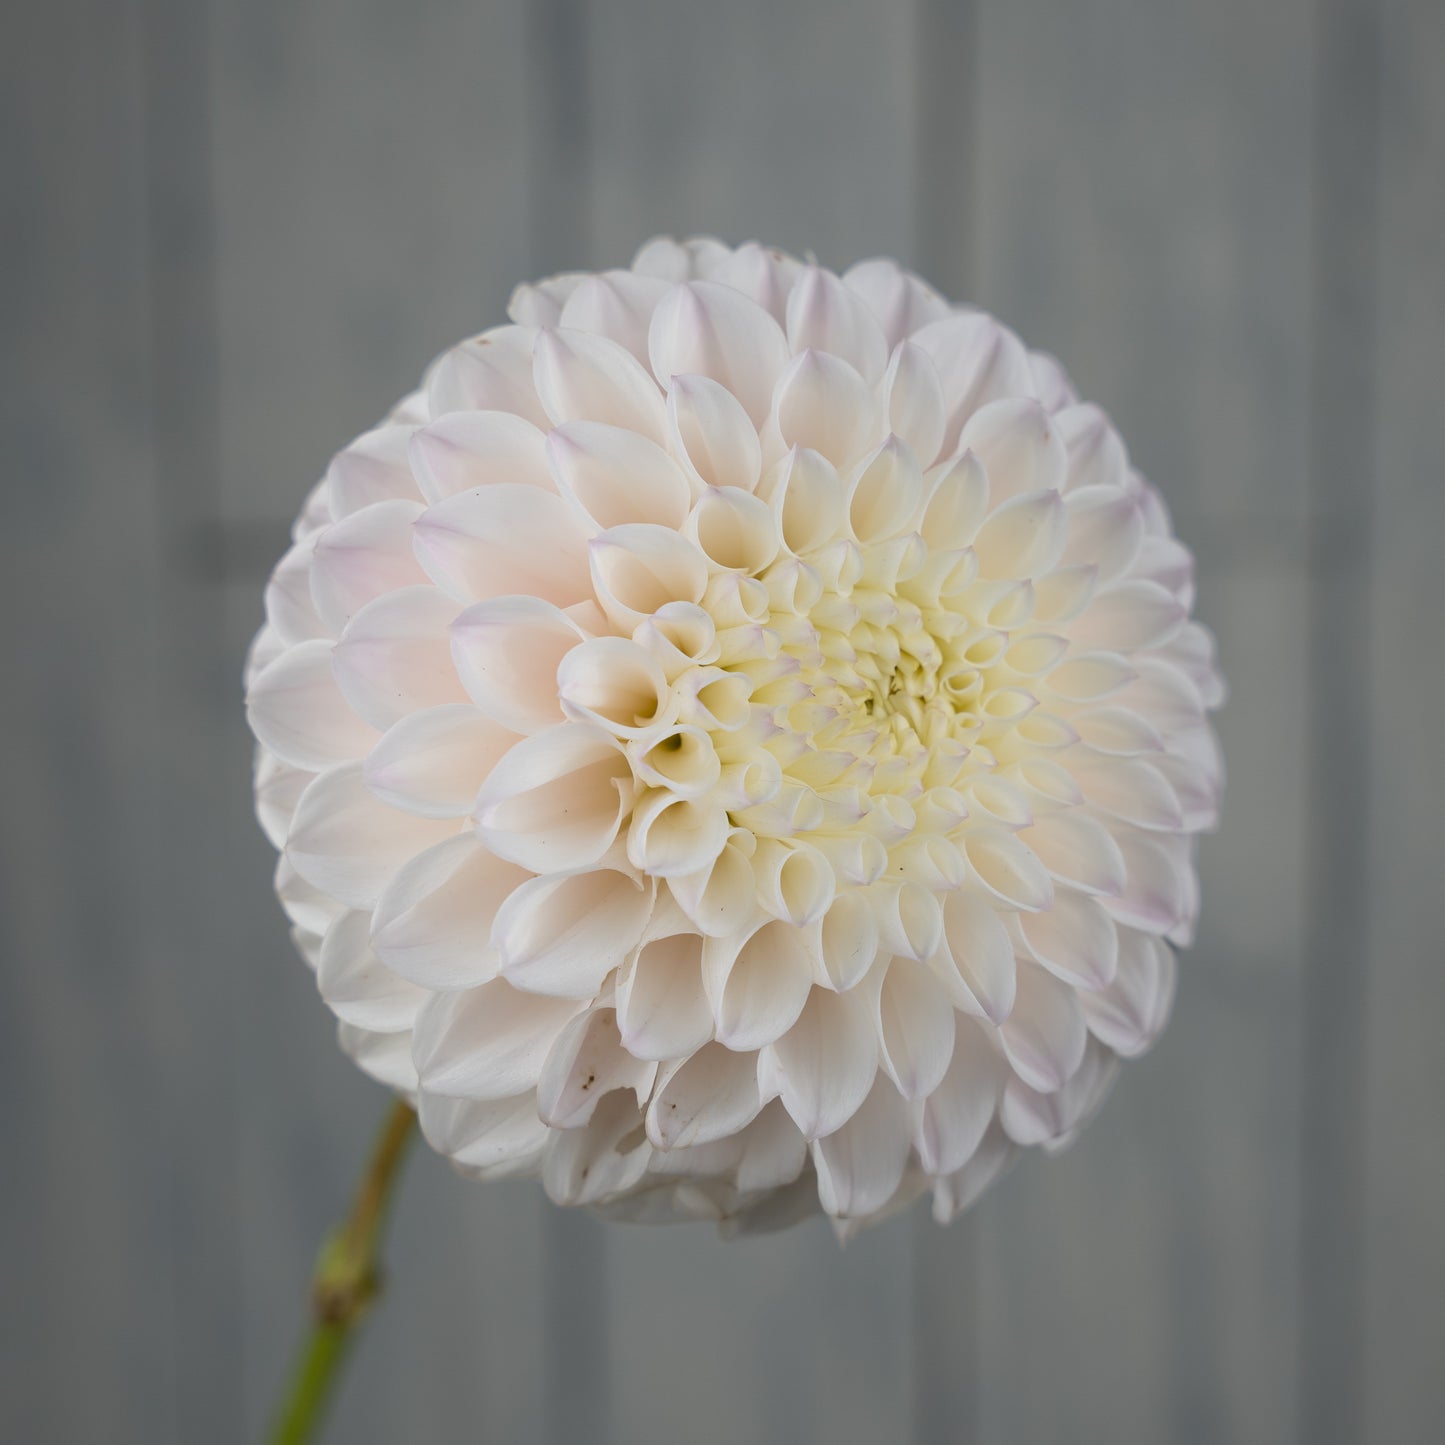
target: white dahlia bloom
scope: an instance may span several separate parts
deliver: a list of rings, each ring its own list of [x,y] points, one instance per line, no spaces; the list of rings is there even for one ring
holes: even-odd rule
[[[1061,368],[983,312],[953,306],[891,261],[869,260],[840,275],[762,246],[657,240],[626,270],[561,276],[515,293],[510,323],[448,350],[385,423],[341,451],[307,502],[271,583],[247,673],[260,821],[281,853],[276,887],[348,1050],[365,1070],[415,1101],[430,1143],[477,1176],[540,1175],[552,1199],[642,1220],[707,1217],[737,1229],[771,1228],[821,1209],[847,1232],[929,1191],[940,1222],[967,1206],[1021,1148],[1066,1142],[1100,1103],[1120,1059],[1140,1054],[1163,1027],[1198,905],[1193,836],[1214,823],[1223,774],[1206,713],[1223,698],[1209,634],[1191,619],[1192,561],[1103,411],[1078,401]]]

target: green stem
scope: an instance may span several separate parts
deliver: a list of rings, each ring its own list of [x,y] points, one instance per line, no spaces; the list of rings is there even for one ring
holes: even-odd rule
[[[311,1326],[296,1359],[269,1441],[271,1445],[305,1445],[315,1439],[358,1325],[379,1292],[378,1257],[389,1206],[417,1118],[408,1104],[398,1100],[388,1113],[346,1219],[329,1233],[321,1248],[313,1274],[311,1294]]]

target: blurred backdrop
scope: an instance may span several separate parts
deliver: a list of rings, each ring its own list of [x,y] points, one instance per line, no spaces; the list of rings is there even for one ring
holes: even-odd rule
[[[235,1445],[257,1436],[298,1328],[312,1251],[345,1200],[385,1097],[345,1060],[270,894],[271,853],[253,822],[239,667],[291,517],[333,450],[378,417],[443,346],[500,318],[512,282],[562,268],[622,264],[651,233],[704,231],[813,251],[830,266],[889,252],[1014,324],[1112,412],[1200,559],[1201,601],[1234,691],[1220,724],[1231,775],[1223,832],[1203,846],[1205,915],[1169,1031],[1071,1153],[1025,1163],[946,1233],[915,1212],[838,1249],[825,1225],[727,1246],[701,1227],[642,1231],[558,1213],[533,1185],[469,1186],[419,1152],[399,1203],[386,1305],[369,1324],[330,1439],[351,1442],[1105,1442],[1389,1442],[1434,1439],[1445,1410],[1445,1049],[1441,596],[1445,162],[1445,7],[1427,0],[517,0],[7,0],[0,46],[3,419],[0,1108],[0,1436],[7,1441]]]

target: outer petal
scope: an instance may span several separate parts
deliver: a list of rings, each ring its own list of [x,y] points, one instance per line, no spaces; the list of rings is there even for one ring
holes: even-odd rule
[[[574,1000],[548,998],[519,991],[504,980],[497,979],[460,993],[434,995],[419,1016],[413,1038],[413,1056],[424,1091],[441,1096],[487,1100],[508,1099],[536,1089],[548,1054],[563,1029],[584,1007]]]
[[[350,707],[332,672],[332,643],[318,639],[296,645],[280,655],[253,679],[247,694],[247,717],[254,735],[277,757],[295,767],[314,772],[362,756],[376,740],[379,734]]]
[[[654,888],[615,870],[601,869],[558,877],[535,878],[523,884],[501,904],[491,933],[505,978],[528,991],[589,999],[599,991],[607,975],[622,964],[636,947],[653,910]]]
[[[394,725],[374,747],[363,765],[367,787],[384,802],[424,817],[461,818],[469,814],[481,784],[501,756],[516,742],[516,736],[467,702],[416,712]]]
[[[322,891],[355,908],[371,908],[394,873],[413,856],[456,832],[456,822],[416,817],[383,804],[366,787],[359,762],[340,765],[317,777],[301,796],[287,841],[287,855],[301,876]]]
[[[585,529],[573,509],[555,494],[520,484],[500,483],[453,496],[425,512],[415,524],[415,549],[424,568],[440,587],[461,601],[478,601],[508,594],[531,594],[565,608],[590,596]]]
[[[853,1115],[868,1094],[878,1069],[877,1037],[867,1003],[854,992],[838,993],[815,987],[793,1026],[765,1051],[759,1065],[764,1079],[779,1096],[806,1139],[817,1139],[835,1132]]]
[[[545,460],[543,431],[525,418],[503,411],[474,411],[451,413],[416,431],[410,439],[409,456],[418,484],[427,502],[433,504],[477,487],[505,483],[527,485],[550,491],[552,484]]]

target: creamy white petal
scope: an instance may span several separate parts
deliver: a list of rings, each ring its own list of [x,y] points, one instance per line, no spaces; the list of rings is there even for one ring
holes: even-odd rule
[[[836,465],[846,465],[860,455],[877,430],[876,403],[866,382],[854,366],[834,355],[808,348],[792,359],[778,380],[769,423],[785,448],[800,447],[813,449]]]
[[[890,259],[878,258],[857,263],[842,274],[843,283],[866,303],[882,327],[889,346],[894,346],[915,331],[949,314],[949,305],[934,289]]]
[[[484,843],[500,856],[540,873],[564,872],[597,864],[616,836],[631,799],[630,771],[624,754],[607,734],[589,724],[565,723],[517,742],[498,762],[483,785],[476,802],[477,833]]]
[[[364,911],[348,911],[336,919],[328,929],[320,951],[316,981],[321,994],[338,1018],[357,1027],[379,1033],[407,1031],[412,1027],[418,1011],[429,995],[427,991],[394,973],[379,960],[370,942],[370,916]]]
[[[438,586],[464,603],[510,594],[529,594],[565,607],[585,599],[590,593],[587,559],[587,536],[581,519],[567,503],[555,494],[522,484],[500,483],[455,495],[428,509],[414,524],[414,544],[419,561]]]
[[[761,472],[762,452],[756,427],[736,395],[710,376],[681,374],[671,377],[667,399],[670,434],[673,450],[701,486],[734,487],[747,491],[756,489]]]
[[[649,1138],[657,1148],[665,1150],[710,1143],[736,1134],[755,1119],[763,1106],[757,1083],[757,1057],[733,1051],[715,1042],[707,1042],[659,1077],[657,1088],[647,1108],[646,1125]]]
[[[789,345],[795,353],[811,348],[846,360],[870,384],[880,379],[888,361],[889,347],[879,323],[864,300],[831,272],[813,265],[804,267],[793,284],[786,306],[786,334]]]
[[[377,739],[379,733],[352,708],[337,682],[332,665],[333,644],[316,639],[298,644],[281,654],[255,677],[247,691],[247,718],[253,732],[272,753],[292,766],[314,772],[364,755]]]
[[[523,882],[498,908],[491,933],[503,976],[527,991],[588,999],[601,989],[604,979],[635,950],[653,910],[654,886],[608,868],[556,877],[540,877]]]
[[[1012,941],[995,907],[987,899],[967,890],[954,890],[943,904],[944,944],[930,959],[957,1007],[998,1024],[1007,1018],[1013,1007],[1016,988],[1016,966]]]
[[[450,412],[488,410],[512,412],[542,427],[548,424],[548,418],[537,395],[533,379],[532,355],[537,333],[531,326],[509,326],[494,329],[449,351],[438,359],[428,376],[426,386],[428,411],[435,418]]]
[[[623,1045],[615,1009],[595,1008],[580,1013],[561,1032],[546,1058],[538,1085],[537,1110],[548,1125],[563,1129],[577,1128],[590,1120],[600,1100],[615,1090],[630,1090],[639,1105],[647,1099],[657,1072],[656,1064],[634,1058]]]
[[[556,428],[546,440],[546,456],[558,489],[602,530],[628,523],[652,523],[675,529],[681,526],[692,504],[692,488],[682,470],[655,442],[625,427],[593,421],[578,421]]]
[[[1082,1059],[1087,1035],[1078,993],[1044,969],[1024,959],[1018,962],[1017,993],[1013,1010],[1000,1027],[999,1037],[1010,1066],[1025,1083],[1045,1094],[1059,1088],[1075,1073]]]
[[[497,976],[500,961],[490,941],[496,915],[506,899],[531,878],[526,871],[491,854],[468,832],[450,838],[418,854],[396,872],[377,902],[372,920],[372,940],[379,957],[396,973],[430,990],[451,990],[476,986]]]
[[[325,488],[331,518],[338,520],[375,503],[395,498],[417,500],[418,490],[408,460],[408,445],[415,428],[410,424],[382,426],[360,436],[334,456],[327,470]]]
[[[592,580],[598,601],[614,624],[628,631],[670,602],[696,603],[702,600],[708,577],[707,561],[695,545],[677,533],[656,525],[630,524],[609,529],[591,540],[588,553]]]
[[[491,719],[469,703],[454,703],[414,713],[395,724],[375,745],[365,760],[364,775],[368,788],[385,803],[423,817],[462,818],[471,812],[479,787],[498,760],[516,741],[516,735]]]
[[[371,600],[394,590],[427,581],[413,551],[413,525],[424,508],[415,500],[393,499],[372,504],[317,533],[310,575],[311,592],[318,614],[333,635],[340,633],[352,616]]]
[[[374,728],[384,730],[411,713],[425,707],[465,701],[467,696],[452,661],[448,631],[459,610],[458,604],[436,587],[424,586],[402,589],[375,599],[355,615],[332,651],[332,666],[336,682],[352,708]]]
[[[952,1018],[955,1034],[948,1067],[941,1080],[916,1109],[915,1136],[921,1164],[930,1175],[947,1175],[959,1170],[977,1150],[994,1116],[1003,1084],[1004,1071],[995,1048],[979,1026],[961,1015]]]
[[[579,421],[603,422],[630,429],[660,444],[666,441],[666,416],[663,394],[643,365],[625,349],[610,339],[579,331],[546,328],[538,334],[534,360],[536,390],[553,425]]]
[[[557,687],[557,671],[565,655],[587,637],[570,615],[538,597],[505,596],[478,603],[457,615],[450,628],[450,649],[456,673],[474,704],[486,715],[517,734],[537,733],[564,720]]]
[[[624,270],[614,270],[597,275],[583,276],[565,299],[557,319],[543,323],[606,337],[620,344],[642,363],[647,364],[647,338],[653,310],[669,287],[665,281]]]
[[[756,426],[768,416],[775,381],[787,363],[790,349],[783,331],[768,312],[733,288],[701,280],[675,286],[659,303],[653,315],[649,337],[649,352],[653,374],[667,388],[676,375],[703,374],[724,385],[736,396]]]
[[[942,385],[936,368],[927,353],[913,343],[904,341],[894,349],[882,384],[889,430],[908,447],[921,467],[930,467],[938,457],[945,432],[946,408]]]
[[[1113,982],[1105,989],[1083,996],[1080,1000],[1090,1033],[1122,1057],[1133,1058],[1145,1052],[1164,1028],[1174,998],[1177,968],[1173,951],[1164,941],[1126,928],[1120,932],[1119,966]]]
[[[534,1172],[550,1132],[538,1115],[536,1095],[529,1093],[498,1101],[444,1098],[422,1093],[418,1108],[421,1130],[430,1145],[452,1159],[461,1168],[482,1178],[496,1179],[520,1176]]]
[[[825,1210],[836,1219],[866,1218],[882,1209],[894,1195],[902,1180],[911,1144],[909,1110],[887,1079],[879,1077],[862,1105],[839,1130],[818,1140],[811,1149],[818,1176],[819,1197]]]
[[[408,453],[417,483],[427,502],[433,504],[477,487],[506,483],[552,490],[552,481],[546,465],[543,430],[521,416],[502,411],[468,411],[449,414],[413,433]]]
[[[653,1060],[686,1057],[712,1039],[714,1030],[712,1012],[702,982],[702,938],[692,931],[649,940],[629,958],[619,973],[616,991],[616,1006],[619,1029],[625,1047],[635,1057]]]
[[[1095,990],[1106,986],[1117,970],[1118,940],[1113,921],[1108,911],[1093,897],[1062,889],[1055,897],[1053,905],[1045,912],[1020,915],[1020,930],[1034,958],[1062,980],[1082,990]]]
[[[384,804],[366,787],[360,763],[343,763],[318,776],[301,795],[287,840],[286,853],[300,875],[319,889],[354,908],[371,908],[397,870],[416,854],[456,832],[456,821],[416,817]]]
[[[754,1051],[780,1038],[795,1023],[812,989],[811,962],[796,928],[772,920],[743,938],[707,939],[703,952],[704,978],[715,1019],[717,1040],[737,1051]]]
[[[854,991],[842,993],[814,987],[792,1026],[764,1050],[758,1066],[771,1092],[776,1093],[806,1139],[818,1139],[836,1131],[858,1110],[873,1084],[878,1069],[878,1043],[868,1003]]]
[[[1037,402],[1024,396],[992,401],[972,415],[959,435],[958,448],[973,451],[988,474],[991,501],[995,507],[1013,497],[1043,490],[1060,490],[1066,477],[1065,447],[1050,417]]]
[[[951,1059],[955,1035],[954,1008],[939,977],[927,965],[897,956],[888,964],[879,993],[878,1010],[880,1062],[904,1099],[914,1100],[929,1094],[940,1084]]]
[[[984,405],[1001,397],[1032,396],[1033,380],[1026,352],[1016,336],[983,312],[955,313],[932,322],[911,333],[908,339],[931,357],[950,405],[942,449],[946,455],[969,443],[959,441],[964,426]]]
[[[543,997],[520,991],[504,980],[496,979],[462,992],[435,994],[421,1012],[413,1036],[413,1057],[424,1092],[441,1096],[486,1100],[508,1099],[536,1089],[546,1060],[563,1029],[584,1007],[574,1000]]]

